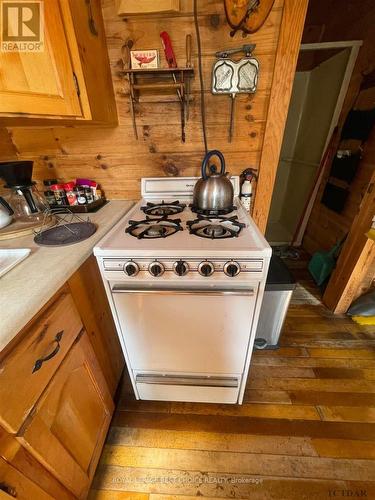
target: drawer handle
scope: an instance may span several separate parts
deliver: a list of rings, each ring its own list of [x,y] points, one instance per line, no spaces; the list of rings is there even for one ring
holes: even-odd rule
[[[2,482],[1,484],[0,482],[0,491],[2,491],[6,493],[8,495],[15,498],[17,497],[17,492],[15,488],[7,484]]]
[[[36,360],[32,372],[33,373],[37,371],[41,368],[43,363],[51,359],[59,352],[60,348],[60,342],[62,338],[64,331],[59,331],[56,335],[54,340],[57,344],[55,348],[51,353],[44,357]]]

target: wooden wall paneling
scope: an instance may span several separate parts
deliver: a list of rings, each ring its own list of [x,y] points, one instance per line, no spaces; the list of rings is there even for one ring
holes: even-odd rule
[[[375,213],[375,168],[374,170],[367,191],[361,203],[359,211],[354,220],[347,238],[340,255],[335,269],[329,282],[323,297],[324,303],[332,310],[336,313],[345,313],[354,299],[357,298],[363,278],[370,272],[375,276],[375,243],[367,238],[365,234],[370,228],[372,219]]]
[[[0,160],[14,159],[14,158],[16,154],[16,149],[13,143],[12,142],[11,137],[7,129],[5,128],[0,128]]]
[[[155,0],[144,0],[142,5],[140,5],[138,0],[116,0],[117,9],[119,15],[127,15],[147,13],[153,13],[168,12],[172,11],[178,12],[180,9],[180,0],[157,0],[155,3]]]
[[[265,231],[279,159],[288,109],[293,85],[294,77],[308,2],[308,0],[285,0],[277,50],[269,106],[259,169],[257,192],[255,200],[253,216],[261,231]]]
[[[180,112],[178,102],[152,103],[142,102],[136,105],[137,124],[139,128],[139,142],[134,139],[130,114],[127,83],[117,73],[123,68],[120,61],[121,47],[127,38],[133,39],[137,48],[159,48],[162,63],[165,67],[163,50],[160,41],[160,31],[165,30],[170,34],[177,60],[181,64],[185,63],[185,35],[189,33],[193,36],[192,64],[197,68],[197,59],[192,0],[181,2],[181,12],[170,14],[121,18],[117,16],[115,0],[103,0],[102,5],[108,51],[119,117],[119,126],[115,128],[91,128],[83,130],[77,127],[55,128],[12,128],[11,133],[14,147],[19,157],[35,160],[35,180],[56,176],[68,180],[77,176],[90,177],[99,180],[108,198],[138,198],[140,194],[140,180],[142,176],[187,175],[198,175],[204,151],[201,130],[199,100],[199,83],[196,75],[192,83],[190,118],[186,128],[186,144],[180,142]],[[280,29],[284,0],[276,0],[272,12],[262,28],[246,40],[257,44],[254,54],[259,60],[261,66],[258,90],[255,95],[241,96],[236,100],[235,132],[232,144],[227,142],[227,133],[229,120],[230,100],[228,96],[212,96],[210,91],[211,71],[215,52],[220,49],[236,47],[244,43],[239,36],[229,37],[230,28],[226,21],[222,0],[198,1],[203,51],[204,76],[207,106],[208,147],[221,149],[225,155],[228,169],[233,174],[240,174],[245,168],[252,167],[258,170],[266,122]]]

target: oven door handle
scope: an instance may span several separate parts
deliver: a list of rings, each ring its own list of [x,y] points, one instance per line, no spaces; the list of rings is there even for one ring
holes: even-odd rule
[[[182,289],[175,289],[155,288],[145,289],[129,288],[119,285],[115,285],[112,289],[112,293],[148,294],[173,295],[196,295],[196,294],[208,296],[232,295],[237,296],[248,296],[250,297],[255,295],[255,292],[253,288],[241,289],[218,289],[214,290],[202,289],[190,289],[186,290]]]

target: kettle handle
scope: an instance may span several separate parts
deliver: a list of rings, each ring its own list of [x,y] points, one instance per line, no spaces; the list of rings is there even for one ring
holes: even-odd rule
[[[203,160],[201,170],[201,175],[204,180],[208,179],[207,178],[207,174],[206,170],[208,165],[208,162],[212,156],[216,156],[220,159],[221,167],[220,174],[224,175],[225,171],[225,160],[223,155],[220,151],[216,150],[212,150],[207,152]]]
[[[10,216],[14,214],[14,212],[13,210],[8,203],[4,198],[0,196],[0,205],[2,205],[7,209]]]

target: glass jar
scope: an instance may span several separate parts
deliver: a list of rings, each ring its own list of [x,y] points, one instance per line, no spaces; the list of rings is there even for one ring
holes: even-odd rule
[[[56,202],[54,192],[51,190],[46,190],[48,191],[44,191],[44,195],[50,207],[56,205]]]
[[[59,184],[55,184],[50,186],[51,191],[53,191],[55,199],[55,204],[59,206],[68,205],[68,202],[63,185]]]
[[[92,203],[94,200],[94,198],[92,190],[89,186],[88,188],[84,188],[86,189],[84,190],[87,201],[87,203]]]
[[[56,184],[60,184],[59,183],[58,179],[47,179],[43,180],[43,182],[44,186],[48,187],[50,189],[51,186]]]
[[[83,205],[87,203],[87,200],[85,195],[85,191],[83,187],[81,186],[75,186],[74,189],[74,193],[76,194],[77,200],[78,205]]]
[[[71,182],[63,185],[68,202],[70,206],[78,205],[76,193],[74,191],[74,184],[75,183]]]

